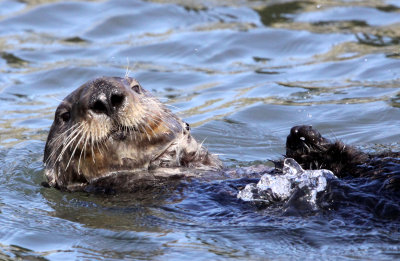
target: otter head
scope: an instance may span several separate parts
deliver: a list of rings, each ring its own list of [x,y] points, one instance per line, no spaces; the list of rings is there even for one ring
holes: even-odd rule
[[[102,77],[86,83],[74,91],[63,100],[56,110],[55,117],[49,133],[44,152],[45,174],[50,185],[59,188],[66,188],[88,184],[95,180],[115,173],[143,170],[156,169],[160,167],[170,167],[221,168],[221,162],[193,139],[190,134],[188,125],[182,121],[146,90],[133,78]]]

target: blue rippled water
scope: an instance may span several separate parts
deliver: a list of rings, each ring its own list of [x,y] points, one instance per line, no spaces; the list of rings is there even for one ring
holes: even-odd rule
[[[332,139],[338,138],[368,151],[399,150],[400,89],[400,4],[393,0],[372,1],[340,0],[280,1],[211,0],[205,1],[126,1],[120,0],[98,1],[26,1],[2,0],[0,7],[0,260],[111,260],[132,259],[181,260],[228,259],[259,260],[316,259],[339,260],[391,260],[400,258],[400,238],[399,223],[388,220],[377,220],[367,215],[336,215],[334,211],[304,216],[286,215],[278,208],[261,209],[237,200],[229,183],[192,183],[173,191],[151,191],[147,194],[103,196],[80,193],[67,193],[41,187],[43,178],[42,153],[55,108],[63,97],[85,82],[99,76],[124,76],[127,71],[193,126],[194,136],[220,157],[227,166],[245,165],[280,158],[284,151],[285,140],[291,126],[298,124],[310,124]]]

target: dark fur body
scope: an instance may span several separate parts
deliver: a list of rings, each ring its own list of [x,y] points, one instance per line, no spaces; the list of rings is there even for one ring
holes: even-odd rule
[[[296,126],[292,128],[287,138],[286,149],[286,157],[294,158],[299,163],[306,169],[328,169],[334,172],[339,178],[366,178],[381,181],[383,189],[400,190],[400,152],[390,152],[374,155],[364,153],[351,146],[345,144],[340,141],[331,141],[321,136],[321,134],[310,126],[302,126]]]

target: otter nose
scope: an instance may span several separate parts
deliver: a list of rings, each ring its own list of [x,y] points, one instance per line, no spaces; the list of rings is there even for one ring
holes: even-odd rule
[[[112,108],[118,110],[121,106],[125,98],[125,95],[122,93],[112,93],[110,97],[110,104]]]
[[[118,111],[124,103],[125,97],[124,93],[113,90],[112,91],[104,93],[105,92],[96,93],[93,95],[91,105],[90,103],[89,109],[96,113],[97,114],[105,114],[109,116]]]

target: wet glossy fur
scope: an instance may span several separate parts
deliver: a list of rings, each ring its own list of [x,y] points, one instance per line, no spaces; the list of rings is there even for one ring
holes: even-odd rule
[[[107,176],[112,176],[122,172],[136,175],[141,171],[155,170],[159,168],[177,168],[182,167],[198,169],[220,169],[222,164],[217,157],[211,154],[191,136],[189,126],[175,115],[146,90],[142,88],[138,82],[132,78],[102,77],[86,83],[66,97],[57,108],[54,121],[51,127],[46,144],[44,153],[45,173],[50,186],[71,190],[80,190]]]
[[[102,77],[86,83],[66,97],[57,108],[54,121],[49,133],[44,153],[45,173],[50,186],[71,190],[82,190],[87,188],[104,187],[108,184],[115,188],[134,189],[141,186],[155,186],[169,179],[185,177],[201,177],[201,170],[218,173],[219,177],[224,177],[228,170],[221,171],[222,164],[218,157],[211,154],[191,136],[189,126],[176,116],[132,78]],[[392,152],[378,155],[369,155],[339,141],[330,141],[322,136],[318,131],[309,126],[297,126],[292,128],[286,142],[286,157],[294,158],[305,169],[330,169],[339,177],[364,177],[381,180],[383,189],[400,189],[400,154]]]
[[[382,189],[400,190],[400,153],[396,152],[390,152],[374,155],[364,153],[351,146],[345,144],[340,141],[331,141],[321,136],[321,134],[310,126],[294,126],[291,130],[286,142],[286,157],[294,158],[299,163],[306,169],[328,169],[333,171],[337,176],[342,178],[351,177],[355,178],[364,177],[382,181]]]

